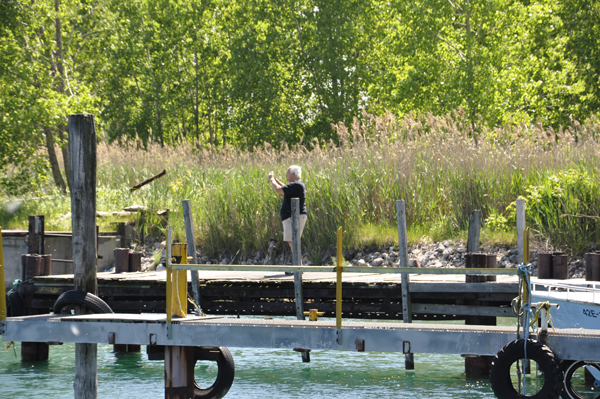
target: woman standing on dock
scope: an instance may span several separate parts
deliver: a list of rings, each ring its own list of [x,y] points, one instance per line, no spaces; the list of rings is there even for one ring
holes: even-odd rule
[[[286,179],[289,184],[284,184],[276,178],[273,171],[269,172],[268,177],[272,189],[279,194],[283,194],[284,196],[280,212],[280,216],[282,221],[284,232],[284,236],[283,240],[288,242],[293,254],[292,235],[291,210],[291,198],[299,198],[298,238],[300,238],[302,234],[307,218],[307,212],[305,200],[306,194],[306,188],[301,179],[301,175],[302,171],[300,166],[296,165],[291,165],[286,172]]]

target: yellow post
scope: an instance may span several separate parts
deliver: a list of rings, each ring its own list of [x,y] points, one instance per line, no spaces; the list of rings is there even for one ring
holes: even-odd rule
[[[342,227],[340,226],[337,231],[337,254],[336,261],[337,259],[336,272],[337,276],[336,283],[336,328],[341,328],[342,322],[342,261],[343,257],[342,250]]]
[[[169,267],[167,271],[167,321],[171,323],[172,317],[187,317],[187,270],[173,270]],[[176,263],[181,264],[187,264],[187,244],[182,243],[172,244],[172,255]]]
[[[5,278],[4,265],[3,248],[2,231],[0,227],[0,321],[4,320],[7,316],[7,308],[5,286]]]

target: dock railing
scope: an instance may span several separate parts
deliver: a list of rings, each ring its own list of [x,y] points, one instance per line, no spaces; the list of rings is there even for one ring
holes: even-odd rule
[[[360,266],[343,266],[342,243],[342,231],[341,226],[337,232],[337,250],[336,265],[312,266],[280,265],[235,265],[213,264],[185,264],[182,258],[179,263],[174,263],[168,255],[167,260],[167,276],[177,271],[228,271],[233,272],[238,271],[251,272],[297,272],[336,273],[336,328],[342,328],[342,277],[343,273],[401,274],[432,275],[508,275],[513,276],[518,275],[518,269],[508,268],[431,268],[409,267],[382,267]],[[168,320],[179,315],[172,313],[169,306],[166,311]],[[167,297],[168,304],[175,301]],[[172,290],[168,295],[176,295]],[[166,246],[171,247],[170,239]]]

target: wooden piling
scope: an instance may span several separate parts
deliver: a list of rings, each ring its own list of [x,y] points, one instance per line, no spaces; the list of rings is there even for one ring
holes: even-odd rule
[[[540,279],[552,279],[552,253],[538,253],[538,260],[537,277]]]
[[[141,345],[127,344],[114,344],[113,351],[116,352],[137,353],[141,352]]]
[[[121,222],[119,222],[117,228],[117,234],[119,237],[119,247],[121,248],[125,248],[127,247],[127,243],[126,230],[125,223]]]
[[[42,259],[42,263],[41,274],[39,275],[51,275],[52,273],[52,255],[50,254],[43,254],[45,255],[41,255]]]
[[[96,265],[97,261],[96,232],[96,176],[97,166],[96,135],[93,115],[85,115],[79,114],[69,116],[68,129],[69,148],[71,159],[70,166],[71,182],[72,241],[73,245],[74,281],[75,289],[83,290],[97,295]],[[76,363],[75,368],[74,393],[75,399],[94,399],[98,398],[97,373],[97,344],[75,344],[75,355]],[[75,313],[80,314],[84,313],[84,309],[77,307]]]
[[[44,221],[44,215],[35,215],[29,216],[28,235],[28,253],[33,254],[44,254],[44,236],[45,232]]]
[[[293,264],[297,266],[302,266],[301,239],[298,234],[299,224],[299,198],[291,198],[291,211],[292,233],[292,248],[293,246],[292,256]],[[294,272],[294,283],[295,299],[296,315],[298,320],[304,320],[304,302],[302,282],[302,272]],[[309,352],[301,352],[302,360],[304,362],[310,362],[310,356]]]
[[[165,399],[185,399],[194,398],[194,348],[182,346],[166,346],[164,359],[165,373]]]
[[[407,231],[406,224],[406,219],[405,200],[398,200],[396,203],[398,230],[398,235],[400,266],[401,268],[408,267]],[[402,317],[404,323],[412,323],[411,297],[410,294],[410,279],[408,273],[403,273],[401,276],[402,302]],[[411,352],[405,354],[405,369],[410,370],[414,370],[414,354]]]
[[[115,268],[115,273],[123,273],[129,271],[129,248],[114,248]]]
[[[479,254],[479,246],[482,214],[480,210],[475,210],[470,214],[467,247],[467,254],[465,257],[465,268],[488,268],[488,254]],[[465,356],[465,373],[470,376],[488,375],[492,357],[480,356]],[[496,318],[487,316],[465,316],[465,325],[496,325]],[[487,276],[472,276],[466,275],[466,282],[477,283],[482,283],[487,282]],[[476,300],[467,301],[469,305],[481,305],[480,301]]]
[[[588,281],[599,281],[594,279],[600,278],[600,253],[594,252],[596,253],[585,253],[585,279]]]
[[[47,343],[39,342],[21,342],[21,361],[26,362],[47,361],[49,357],[49,346]]]
[[[141,272],[141,266],[142,252],[130,252],[128,262],[129,266],[128,271],[131,272]]]
[[[21,254],[22,276],[22,281],[26,281],[30,280],[34,277],[42,274],[43,264],[43,259],[40,255],[34,254]]]
[[[470,214],[469,221],[468,233],[467,246],[467,253],[475,253],[479,252],[479,246],[481,225],[482,213],[480,210],[475,210]]]
[[[51,274],[51,255],[40,255],[44,253],[44,237],[45,231],[43,215],[30,215],[28,221],[28,254],[22,255],[22,280],[27,281],[37,276],[47,275]],[[47,361],[49,356],[49,345],[45,343],[31,342],[21,342],[21,361],[25,362],[42,361]]]
[[[300,238],[298,235],[299,203],[299,198],[292,198],[291,201],[292,234],[293,258],[293,264],[297,266],[301,266],[301,251]],[[302,272],[294,272],[294,280],[295,298],[296,314],[298,320],[304,320],[303,307]]]
[[[45,261],[43,257],[37,254],[23,254],[21,258],[22,262],[22,280],[27,281],[37,276],[44,275],[45,267]],[[25,362],[40,361],[44,361],[48,360],[49,351],[48,344],[44,343],[30,342],[22,342],[21,347],[21,360]]]
[[[553,255],[552,260],[552,275],[553,279],[568,279],[568,255],[563,253]]]

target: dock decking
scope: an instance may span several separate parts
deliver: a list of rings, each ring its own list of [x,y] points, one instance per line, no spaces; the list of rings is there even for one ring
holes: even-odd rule
[[[518,280],[516,276],[497,276],[497,282],[475,283],[465,283],[465,275],[410,275],[411,308],[414,320],[443,320],[464,319],[468,317],[514,317],[509,303],[518,294]],[[293,276],[287,276],[281,272],[251,272],[200,271],[199,278],[202,311],[211,315],[241,315],[286,316],[295,315]],[[344,273],[342,286],[343,314],[344,318],[375,319],[402,319],[401,274]],[[165,313],[166,271],[141,273],[98,273],[98,295],[109,304],[116,313]],[[19,290],[28,315],[48,313],[60,294],[73,288],[73,275],[37,276],[29,283],[21,284]],[[325,317],[335,317],[335,273],[308,272],[303,274],[304,310],[315,308],[325,313]],[[187,291],[191,292],[190,282]]]
[[[62,342],[117,344],[226,347],[238,347],[327,350],[461,354],[486,355],[493,356],[507,343],[516,339],[516,327],[476,326],[423,323],[363,322],[344,322],[341,329],[336,329],[335,322],[262,319],[248,319],[190,316],[167,323],[166,314],[144,315],[122,314],[96,314],[92,315],[45,315],[8,318],[4,321],[4,340],[39,342],[57,341]],[[548,344],[560,359],[583,359],[596,362],[600,362],[600,347],[597,343],[600,331],[592,330],[549,330]]]

